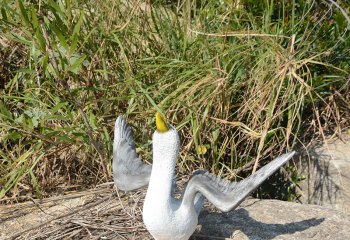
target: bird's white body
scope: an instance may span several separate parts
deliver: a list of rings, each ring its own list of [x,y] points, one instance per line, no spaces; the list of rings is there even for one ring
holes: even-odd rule
[[[157,129],[153,135],[153,166],[145,164],[139,159],[136,153],[135,145],[130,129],[123,118],[119,116],[116,121],[114,145],[113,148],[113,176],[115,183],[121,190],[129,191],[148,185],[148,188],[143,209],[143,219],[147,229],[156,240],[188,240],[195,230],[198,222],[198,216],[203,204],[204,197],[220,210],[226,212],[235,208],[255,189],[265,180],[275,172],[293,156],[295,152],[292,152],[282,155],[273,161],[267,164],[258,171],[247,178],[239,182],[230,182],[215,176],[208,172],[200,170],[193,173],[180,199],[176,199],[173,194],[175,171],[176,164],[179,152],[180,142],[178,134],[174,127],[166,124],[159,115],[156,117]]]
[[[173,199],[169,199],[169,201],[160,202],[155,200],[157,196],[152,197],[152,194],[145,203],[143,210],[143,219],[147,229],[153,237],[157,240],[187,240],[192,234],[195,230],[198,222],[198,216],[196,212],[191,212],[186,210],[180,206],[178,201]]]
[[[194,207],[190,208],[183,205],[181,201],[172,196],[172,191],[175,167],[177,161],[180,143],[178,135],[175,129],[170,129],[169,131],[162,133],[156,131],[153,136],[153,165],[149,184],[143,208],[143,219],[147,229],[156,240],[187,240],[195,230],[198,222],[198,216]],[[173,146],[169,152],[169,145]]]

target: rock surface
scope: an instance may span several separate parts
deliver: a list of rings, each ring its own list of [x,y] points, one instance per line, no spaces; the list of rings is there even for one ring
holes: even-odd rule
[[[305,152],[301,158],[300,169],[302,174],[306,176],[306,180],[301,182],[300,185],[302,189],[302,196],[300,200],[304,203],[315,204],[334,208],[345,212],[350,213],[350,134],[344,134],[341,139],[327,140],[327,143],[323,142],[315,144],[308,149],[310,159]]]
[[[203,212],[200,217],[200,229],[192,238],[193,240],[208,239],[260,240],[264,239],[286,239],[290,240],[297,239],[328,239],[337,240],[350,239],[350,215],[336,210],[315,205],[300,204],[273,200],[266,200],[248,199],[238,208],[234,211],[227,213]]]

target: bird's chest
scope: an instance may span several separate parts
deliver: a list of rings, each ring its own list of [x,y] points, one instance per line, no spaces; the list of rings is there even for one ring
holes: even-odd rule
[[[197,225],[197,217],[192,217],[192,215],[187,213],[184,214],[181,209],[173,210],[175,203],[171,204],[149,203],[148,205],[146,200],[145,202],[143,212],[143,219],[147,229],[156,240],[187,240],[191,236]]]

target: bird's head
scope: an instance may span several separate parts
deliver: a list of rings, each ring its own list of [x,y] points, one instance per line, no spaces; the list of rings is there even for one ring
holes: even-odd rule
[[[169,127],[165,119],[166,118],[162,116],[161,113],[157,112],[156,115],[156,123],[157,131],[163,133],[169,131]]]
[[[172,125],[167,123],[165,117],[158,112],[156,114],[156,125],[157,129],[153,135],[153,149],[154,159],[168,159],[172,162],[175,162],[178,156],[179,149],[180,143],[179,137],[176,129]]]

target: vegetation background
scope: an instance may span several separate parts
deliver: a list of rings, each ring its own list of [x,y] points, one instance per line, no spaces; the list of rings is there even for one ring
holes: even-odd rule
[[[305,147],[311,139],[348,130],[349,126],[350,96],[349,92],[350,68],[350,3],[346,0],[337,1],[289,0],[219,0],[194,1],[186,0],[171,1],[75,0],[1,0],[0,9],[0,199],[8,201],[24,200],[29,196],[42,197],[75,189],[90,188],[111,179],[112,142],[114,121],[118,115],[124,115],[134,130],[138,152],[146,162],[151,162],[151,136],[155,126],[154,112],[161,111],[180,132],[182,144],[178,167],[180,173],[188,173],[197,168],[205,168],[218,175],[233,180],[239,180],[273,158],[286,151]],[[282,177],[288,192],[280,194],[279,198],[293,200],[299,197],[294,188],[301,178],[291,163]]]

